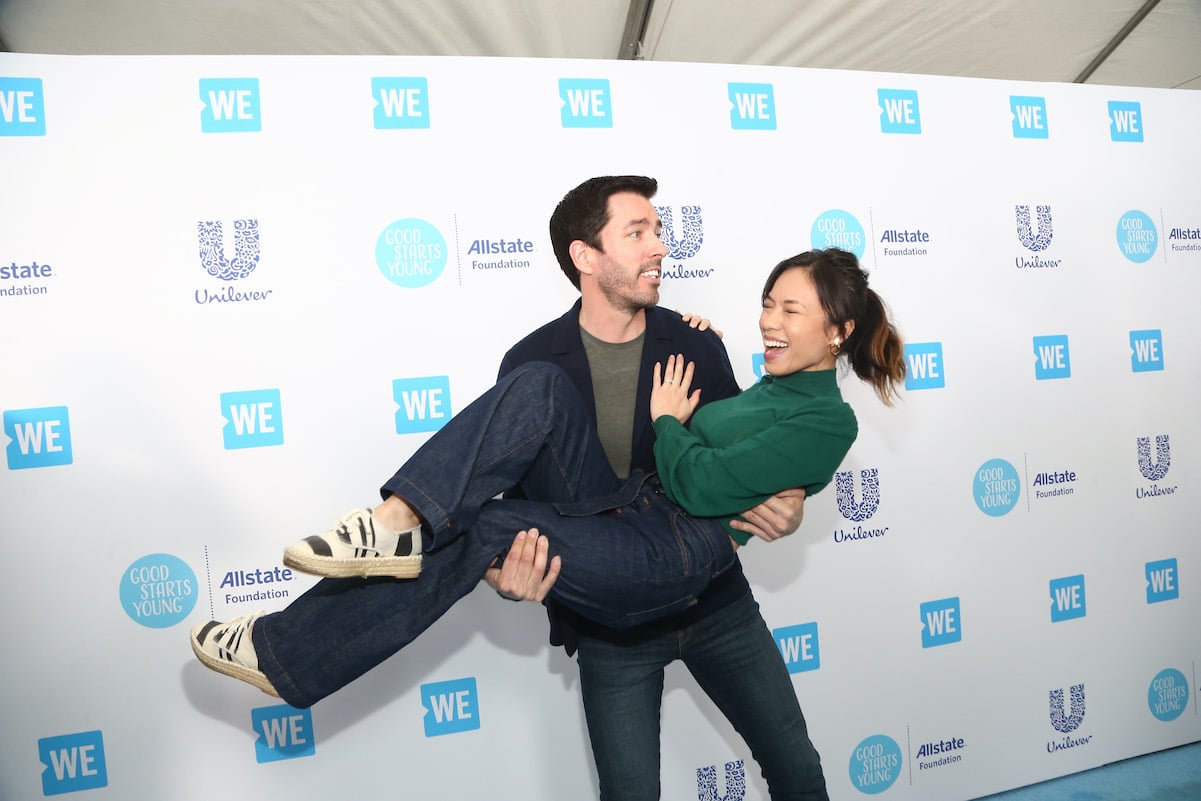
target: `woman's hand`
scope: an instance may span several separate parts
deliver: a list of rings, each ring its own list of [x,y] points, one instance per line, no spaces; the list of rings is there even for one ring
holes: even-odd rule
[[[664,415],[670,415],[685,424],[698,405],[700,398],[700,389],[690,392],[690,387],[694,372],[695,363],[689,362],[685,365],[684,356],[679,354],[668,358],[666,366],[661,369],[660,363],[655,364],[653,376],[653,384],[650,402],[650,410],[652,421]]]

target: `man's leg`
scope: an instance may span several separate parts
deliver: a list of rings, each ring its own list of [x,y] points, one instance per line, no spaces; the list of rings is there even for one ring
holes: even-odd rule
[[[590,740],[599,780],[601,801],[658,801],[660,794],[660,720],[665,666],[674,659],[676,652],[674,636],[665,634],[615,643],[580,634],[577,654],[582,696]]]
[[[689,627],[685,632],[683,660],[697,681],[747,743],[766,780],[772,801],[829,801],[819,756],[808,736],[807,727],[789,674],[773,638],[751,594],[747,594]]]

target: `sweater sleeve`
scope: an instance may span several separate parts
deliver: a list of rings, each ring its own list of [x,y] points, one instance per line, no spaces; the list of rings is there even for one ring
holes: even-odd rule
[[[655,456],[660,479],[668,495],[692,515],[705,517],[736,516],[784,489],[802,487],[811,495],[829,483],[857,435],[857,424],[848,406],[834,411],[827,409],[800,411],[730,445],[719,447],[709,446],[672,416],[663,415],[654,422],[656,433]]]

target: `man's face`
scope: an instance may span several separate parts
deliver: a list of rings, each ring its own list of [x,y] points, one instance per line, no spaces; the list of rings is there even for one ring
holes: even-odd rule
[[[608,201],[609,221],[601,231],[599,237],[601,249],[595,252],[593,276],[606,301],[615,308],[624,311],[634,311],[654,306],[659,298],[661,262],[667,251],[659,237],[662,222],[649,200],[634,192],[624,192],[611,195]]]

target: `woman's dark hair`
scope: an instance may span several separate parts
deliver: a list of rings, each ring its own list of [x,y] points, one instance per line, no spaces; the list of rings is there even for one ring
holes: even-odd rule
[[[570,246],[573,241],[579,240],[600,251],[600,232],[609,221],[608,199],[615,193],[632,192],[648,199],[652,198],[657,190],[657,180],[643,176],[602,176],[589,179],[567,193],[554,210],[549,222],[549,233],[553,251],[562,270],[576,288],[580,288],[580,275],[571,257]]]
[[[877,293],[868,286],[868,273],[863,270],[854,254],[837,248],[804,252],[780,262],[771,272],[764,286],[763,299],[767,298],[779,277],[790,269],[803,269],[808,272],[815,285],[821,305],[830,324],[845,332],[847,322],[854,321],[853,331],[842,340],[839,355],[845,355],[851,367],[860,378],[870,384],[884,403],[891,406],[905,375],[903,342],[888,316],[887,308]]]

